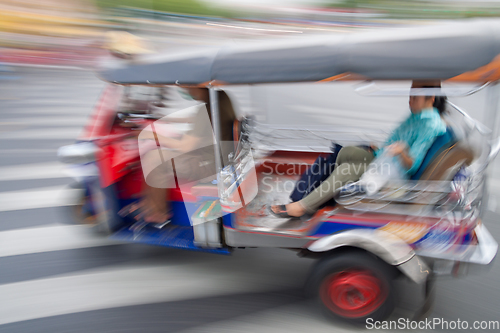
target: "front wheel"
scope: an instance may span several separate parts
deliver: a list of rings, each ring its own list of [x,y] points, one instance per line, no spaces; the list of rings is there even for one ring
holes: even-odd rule
[[[373,256],[363,253],[343,253],[322,259],[315,268],[311,276],[309,283],[318,304],[328,316],[346,321],[355,324],[364,324],[368,318],[378,321],[386,319],[395,308],[395,293],[391,268],[388,264]]]
[[[111,231],[109,219],[109,210],[106,206],[106,198],[99,186],[88,187],[81,183],[75,182],[65,188],[71,192],[71,198],[65,198],[69,202],[63,206],[64,219],[68,224],[85,225],[91,226],[94,232],[98,235],[103,236],[107,236],[111,234]]]

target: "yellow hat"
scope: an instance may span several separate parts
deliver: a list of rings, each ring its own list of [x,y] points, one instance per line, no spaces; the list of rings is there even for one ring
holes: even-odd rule
[[[146,46],[143,39],[127,32],[121,31],[110,31],[105,34],[105,36],[107,43],[107,48],[112,52],[120,53],[124,54],[133,55],[149,53],[154,52]]]

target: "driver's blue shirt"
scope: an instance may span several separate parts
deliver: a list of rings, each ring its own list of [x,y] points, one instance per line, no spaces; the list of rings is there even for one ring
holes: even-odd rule
[[[407,145],[409,154],[413,161],[413,165],[409,169],[403,168],[406,172],[408,178],[416,172],[420,166],[428,150],[434,142],[436,137],[446,132],[446,125],[440,116],[436,108],[423,109],[419,114],[412,114],[398,127],[394,130],[384,145],[384,147],[396,142],[402,142]],[[376,153],[378,156],[385,148],[381,148]],[[403,166],[399,158],[395,159]]]

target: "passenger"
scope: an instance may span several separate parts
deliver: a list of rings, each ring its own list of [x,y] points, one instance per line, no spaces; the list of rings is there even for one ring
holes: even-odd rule
[[[127,213],[132,213],[140,210],[140,214],[134,214],[136,219],[160,225],[167,224],[172,216],[169,201],[167,188],[175,188],[180,181],[189,182],[205,179],[216,175],[215,159],[213,141],[212,121],[210,109],[208,88],[189,88],[188,92],[196,100],[206,103],[200,106],[194,118],[193,128],[179,139],[164,136],[160,134],[151,132],[147,133],[143,131],[139,138],[157,140],[162,150],[155,149],[148,152],[141,157],[141,163],[145,177],[142,193],[142,198],[139,204],[130,205]],[[219,115],[221,127],[221,141],[232,141],[232,127],[235,117],[234,111],[230,100],[225,92],[218,91],[219,105]],[[222,147],[222,152],[227,157],[227,145]]]
[[[392,156],[398,156],[397,160],[404,169],[408,178],[418,170],[428,150],[434,142],[435,138],[446,132],[446,126],[440,115],[445,111],[446,97],[442,96],[417,96],[411,95],[409,99],[411,114],[391,135],[380,150],[375,147],[368,149],[351,146],[342,148],[338,154],[336,162],[337,166],[330,176],[309,194],[299,201],[284,205],[271,206],[269,210],[273,215],[283,218],[298,217],[316,212],[319,207],[327,202],[335,196],[339,188],[351,182],[357,181],[365,171],[374,157],[384,152]],[[441,88],[440,81],[414,81],[411,88]]]

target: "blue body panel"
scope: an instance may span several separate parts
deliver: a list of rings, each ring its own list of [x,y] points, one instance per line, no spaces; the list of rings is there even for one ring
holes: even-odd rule
[[[222,216],[223,227],[224,226],[233,228],[233,215],[232,213],[228,213],[228,214]]]
[[[174,225],[168,225],[162,229],[158,229],[149,225],[137,231],[130,230],[133,228],[125,227],[113,234],[110,238],[121,241],[140,243],[189,250],[207,252],[221,254],[231,254],[228,248],[213,249],[211,248],[202,248],[195,245],[194,240],[193,228],[189,227]]]
[[[131,226],[137,222],[132,213],[124,217],[119,214],[120,210],[137,200],[129,199],[125,200],[117,198],[115,185],[103,189],[107,202],[106,204],[109,210],[112,230],[118,230],[109,238],[121,241],[139,243],[204,252],[223,254],[230,254],[229,248],[203,248],[195,245],[193,229],[188,216],[188,212],[193,212],[203,203],[187,203],[176,201],[169,202],[173,216],[170,224],[161,229],[146,225],[139,230],[132,230]]]
[[[310,236],[317,237],[321,237],[331,235],[343,231],[354,229],[375,229],[380,226],[374,225],[370,226],[366,225],[361,225],[345,223],[335,222],[324,222],[319,225],[318,229],[313,232]]]

